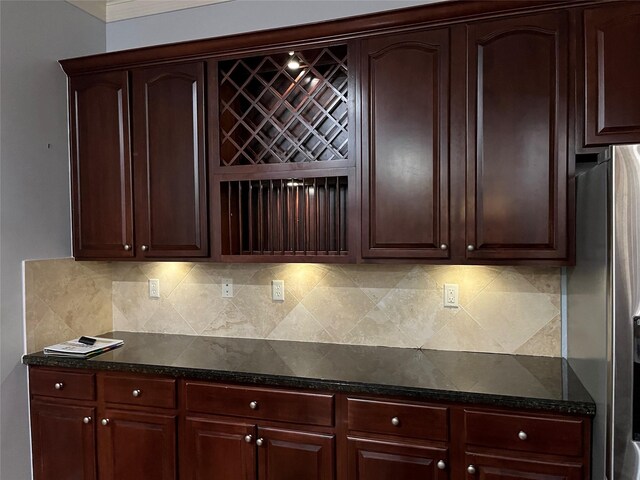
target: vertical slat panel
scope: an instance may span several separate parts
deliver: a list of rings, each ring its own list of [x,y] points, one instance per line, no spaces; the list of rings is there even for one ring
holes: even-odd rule
[[[324,182],[324,187],[325,203],[324,207],[325,225],[325,246],[326,254],[329,255],[330,245],[330,222],[329,218],[330,204],[330,197],[329,192],[328,177],[325,177]]]
[[[340,223],[340,217],[341,219],[340,210],[340,178],[336,176],[336,251],[339,256],[340,252],[340,230],[341,232]]]
[[[239,253],[241,256],[244,252],[243,223],[243,214],[242,191],[242,182],[238,180],[238,198],[239,232]]]
[[[319,243],[319,232],[320,234],[318,209],[319,203],[318,201],[319,195],[317,184],[317,180],[315,177],[313,180],[313,184],[315,200],[315,219],[314,223],[315,229],[315,254],[318,255]]]

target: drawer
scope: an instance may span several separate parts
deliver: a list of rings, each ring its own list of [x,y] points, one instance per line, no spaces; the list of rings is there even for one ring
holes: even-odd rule
[[[540,417],[536,416],[482,412],[478,411],[465,411],[466,437],[467,444],[503,449],[562,455],[581,456],[583,452],[584,421],[579,419]]]
[[[93,373],[64,370],[55,370],[35,368],[30,368],[30,394],[36,395],[81,400],[95,400],[95,377]]]
[[[171,379],[153,378],[125,375],[103,375],[99,377],[99,390],[100,396],[106,403],[110,403],[167,408],[176,408],[176,379]]]
[[[409,437],[420,438],[442,441],[448,441],[448,409],[444,407],[429,406],[404,403],[347,398],[348,420],[348,429],[365,432],[398,435]]]
[[[185,382],[185,402],[187,411],[221,415],[225,415],[324,426],[333,426],[334,420],[334,395],[258,388],[219,385],[197,382]]]

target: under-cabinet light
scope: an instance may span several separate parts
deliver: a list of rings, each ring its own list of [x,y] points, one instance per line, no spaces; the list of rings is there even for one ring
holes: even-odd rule
[[[290,57],[287,66],[290,70],[298,70],[301,66],[299,61],[295,57],[295,52],[290,50],[289,55]]]

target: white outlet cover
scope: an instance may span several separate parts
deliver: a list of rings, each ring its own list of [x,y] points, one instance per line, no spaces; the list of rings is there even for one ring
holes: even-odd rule
[[[149,287],[149,297],[152,298],[160,298],[160,283],[159,279],[149,279],[148,285]]]
[[[272,280],[272,300],[277,301],[284,301],[285,298],[284,293],[284,280]]]
[[[222,279],[222,298],[232,298],[233,296],[233,279],[228,278],[226,279]]]
[[[459,291],[458,284],[444,284],[444,290],[443,288],[444,298],[444,307],[455,308],[459,307]]]

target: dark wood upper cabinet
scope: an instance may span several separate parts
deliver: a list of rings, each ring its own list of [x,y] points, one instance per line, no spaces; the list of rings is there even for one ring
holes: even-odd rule
[[[35,480],[65,479],[70,480],[94,480],[96,479],[94,407],[43,403],[35,399],[31,404],[31,425],[33,452],[33,471]]]
[[[449,29],[436,30],[368,39],[362,43],[361,67],[363,152],[362,159],[362,257],[367,258],[447,258],[449,254],[448,122],[449,88]]]
[[[143,257],[203,257],[208,255],[208,225],[204,107],[204,63],[191,63],[189,64],[169,65],[133,71],[134,152],[137,254]]]
[[[608,5],[604,7],[585,10],[584,16],[586,93],[585,104],[585,140],[587,145],[596,145],[640,142],[640,92],[638,88],[640,72],[640,2],[627,2],[620,5]]]
[[[569,257],[568,205],[570,192],[568,142],[569,59],[568,18],[566,11],[471,24],[467,27],[468,87],[466,236],[467,258],[471,260],[499,259],[510,260],[563,260]]]
[[[69,84],[73,226],[73,249],[75,258],[127,258],[133,256],[133,215],[131,158],[130,154],[128,77],[126,72],[111,72],[71,77]]]

